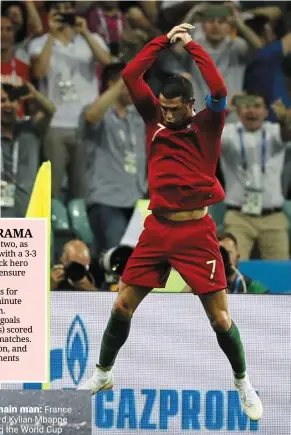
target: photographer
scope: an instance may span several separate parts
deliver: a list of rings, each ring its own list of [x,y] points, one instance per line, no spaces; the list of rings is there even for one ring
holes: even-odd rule
[[[10,84],[1,84],[1,192],[0,197],[1,217],[17,217],[21,218],[25,217],[26,212],[39,166],[40,160],[40,148],[43,135],[55,111],[55,105],[37,90],[27,81],[24,85],[15,87]],[[28,120],[17,120],[17,111],[21,102],[25,100],[33,102],[36,110],[34,115]]]
[[[85,156],[83,145],[77,139],[78,120],[84,106],[93,102],[94,98],[99,95],[99,85],[96,73],[96,62],[105,65],[110,63],[111,59],[107,46],[100,35],[89,33],[85,19],[76,16],[75,7],[75,2],[69,1],[47,1],[46,5],[49,13],[49,33],[35,39],[31,42],[29,51],[32,63],[32,68],[35,78],[39,80],[41,90],[55,102],[57,109],[44,143],[44,152],[46,159],[52,162],[52,198],[58,198],[67,168],[68,172],[70,194],[70,198],[84,198]]]
[[[227,279],[228,288],[228,292],[233,294],[240,293],[263,294],[269,293],[268,289],[261,283],[252,279],[246,275],[239,272],[238,267],[239,257],[240,257],[236,238],[230,233],[223,233],[217,236],[220,243],[220,248],[224,263],[225,267],[225,271]]]
[[[51,273],[51,287],[55,290],[96,290],[94,279],[90,271],[90,267],[91,259],[90,252],[86,244],[78,240],[72,240],[65,245],[61,259],[61,264],[55,265]]]

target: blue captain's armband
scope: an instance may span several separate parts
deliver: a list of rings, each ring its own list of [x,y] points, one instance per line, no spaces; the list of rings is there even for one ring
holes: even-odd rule
[[[227,107],[227,97],[223,97],[219,99],[214,99],[209,93],[206,98],[206,105],[212,110],[216,112],[220,112],[224,111]]]

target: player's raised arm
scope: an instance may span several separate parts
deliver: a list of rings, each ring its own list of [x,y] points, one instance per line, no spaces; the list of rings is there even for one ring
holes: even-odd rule
[[[194,26],[187,24],[180,24],[182,25],[174,27],[167,35],[157,37],[147,44],[129,64],[125,68],[122,73],[122,77],[128,89],[133,102],[142,117],[145,121],[149,121],[150,119],[155,118],[158,101],[149,87],[144,80],[144,75],[156,60],[160,51],[168,47],[171,39],[176,34],[185,32]]]
[[[226,96],[227,98],[227,88],[225,83],[218,69],[209,55],[201,46],[192,40],[190,35],[185,33],[186,34],[177,34],[171,39],[171,43],[175,43],[176,41],[181,40],[184,42],[184,49],[189,52],[199,68],[204,79],[210,89],[210,93],[206,99],[207,106],[213,110],[218,112],[226,109],[227,105]]]

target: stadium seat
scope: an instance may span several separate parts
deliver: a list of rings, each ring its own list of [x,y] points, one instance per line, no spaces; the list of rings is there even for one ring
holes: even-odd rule
[[[209,207],[209,213],[214,221],[215,221],[217,228],[217,232],[219,232],[223,231],[224,227],[224,218],[226,210],[226,207],[224,201],[221,202],[213,205]]]
[[[55,231],[69,230],[70,226],[66,207],[65,206],[60,200],[52,199],[52,205],[51,203],[52,211],[52,218],[51,216],[52,224],[52,230]]]
[[[93,233],[92,233],[88,219],[87,212],[85,206],[84,200],[80,199],[76,199],[70,201],[68,205],[68,212],[69,218],[71,225],[71,229],[76,233],[79,238],[89,246],[93,244],[94,238]]]

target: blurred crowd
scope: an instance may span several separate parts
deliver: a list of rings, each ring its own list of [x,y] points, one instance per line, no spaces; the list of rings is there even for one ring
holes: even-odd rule
[[[70,254],[80,249],[88,260],[87,245],[96,259],[104,251],[119,245],[133,215],[137,200],[147,198],[147,175],[144,124],[131,101],[120,75],[123,68],[149,40],[170,30],[174,25],[184,22],[194,24],[192,38],[206,49],[223,75],[228,89],[228,104],[227,121],[222,136],[222,153],[217,175],[227,193],[223,209],[222,229],[234,235],[240,249],[241,259],[256,258],[283,260],[290,258],[291,182],[291,10],[289,2],[203,1],[39,1],[2,1],[1,30],[1,217],[24,217],[36,175],[42,161],[50,160],[52,165],[52,222],[55,235],[54,262],[61,262],[64,244]],[[185,76],[194,84],[195,112],[203,110],[208,90],[198,68],[179,42],[162,53],[145,78],[157,97],[163,80],[172,74]],[[56,286],[64,278],[63,270],[57,269]],[[85,245],[74,243],[68,247],[66,243],[79,238]],[[214,206],[211,210],[215,219],[217,212]]]

